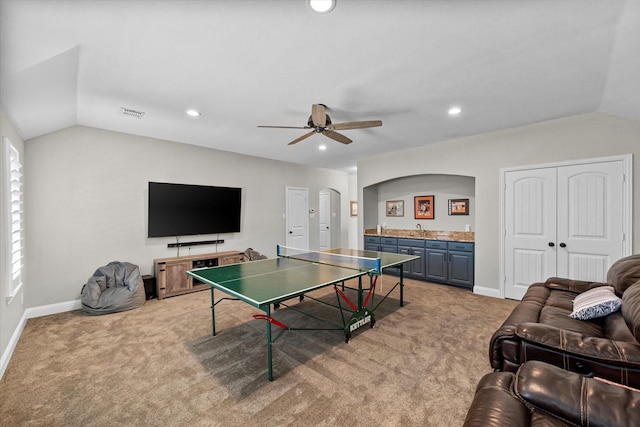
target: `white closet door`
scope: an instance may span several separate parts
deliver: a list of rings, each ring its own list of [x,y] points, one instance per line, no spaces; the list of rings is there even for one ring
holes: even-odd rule
[[[622,160],[605,161],[508,171],[504,172],[504,255],[503,264],[505,297],[520,300],[530,284],[555,276],[579,280],[605,281],[608,269],[617,260],[630,254],[625,245],[625,218],[627,206],[625,192],[625,166]]]
[[[505,231],[505,297],[520,300],[530,284],[554,275],[556,270],[555,240],[556,236],[556,168],[547,168],[508,172],[505,176],[505,211],[504,215]],[[555,246],[550,246],[550,241]]]
[[[562,167],[558,168],[558,219],[557,276],[582,280],[605,281],[607,272],[611,264],[622,257],[624,252],[623,243],[624,212],[623,205],[623,170],[621,162],[597,163]]]

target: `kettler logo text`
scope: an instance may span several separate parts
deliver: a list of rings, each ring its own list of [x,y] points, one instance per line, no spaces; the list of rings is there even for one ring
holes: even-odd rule
[[[352,332],[357,329],[365,325],[366,324],[371,322],[371,315],[366,315],[366,316],[351,324],[349,329],[351,333]]]

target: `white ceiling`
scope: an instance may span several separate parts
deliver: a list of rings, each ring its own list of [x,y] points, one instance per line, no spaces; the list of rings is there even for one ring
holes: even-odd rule
[[[119,1],[71,0],[18,1],[0,0],[0,104],[25,140],[77,124],[332,169],[350,170],[360,158],[475,134],[588,112],[601,111],[640,120],[640,3],[636,0],[460,0],[340,0],[329,14],[314,14],[304,0]],[[382,119],[383,127],[341,132],[355,141],[346,146],[318,134],[291,147],[288,142],[304,134],[304,130],[256,128],[260,125],[305,126],[313,103],[325,103],[333,122]],[[146,112],[142,120],[122,116],[121,107]],[[461,116],[448,117],[447,108],[456,105],[463,109]],[[183,112],[192,107],[202,112],[201,118],[190,118]],[[317,149],[321,142],[329,146],[323,153]]]

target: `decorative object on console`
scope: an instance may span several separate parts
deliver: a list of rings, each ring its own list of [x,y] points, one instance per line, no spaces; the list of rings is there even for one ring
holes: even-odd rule
[[[268,258],[264,255],[263,255],[251,248],[247,248],[243,253],[245,262],[246,261],[252,261],[256,260],[267,259]]]
[[[392,201],[386,201],[386,216],[391,217],[404,217],[404,201],[400,200],[394,200]]]
[[[434,201],[434,195],[428,196],[414,196],[414,203],[415,219],[434,219],[435,206]]]
[[[448,215],[469,215],[469,199],[449,199],[448,204]]]

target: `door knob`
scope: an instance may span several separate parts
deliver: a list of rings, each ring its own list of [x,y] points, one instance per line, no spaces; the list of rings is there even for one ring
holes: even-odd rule
[[[328,230],[329,228],[327,225],[326,229]]]
[[[567,246],[566,243],[562,242],[558,245],[563,248]]]
[[[293,234],[293,232],[291,231],[289,231],[289,234]]]
[[[553,247],[555,246],[555,243],[554,242],[550,242],[549,241],[548,246]]]

